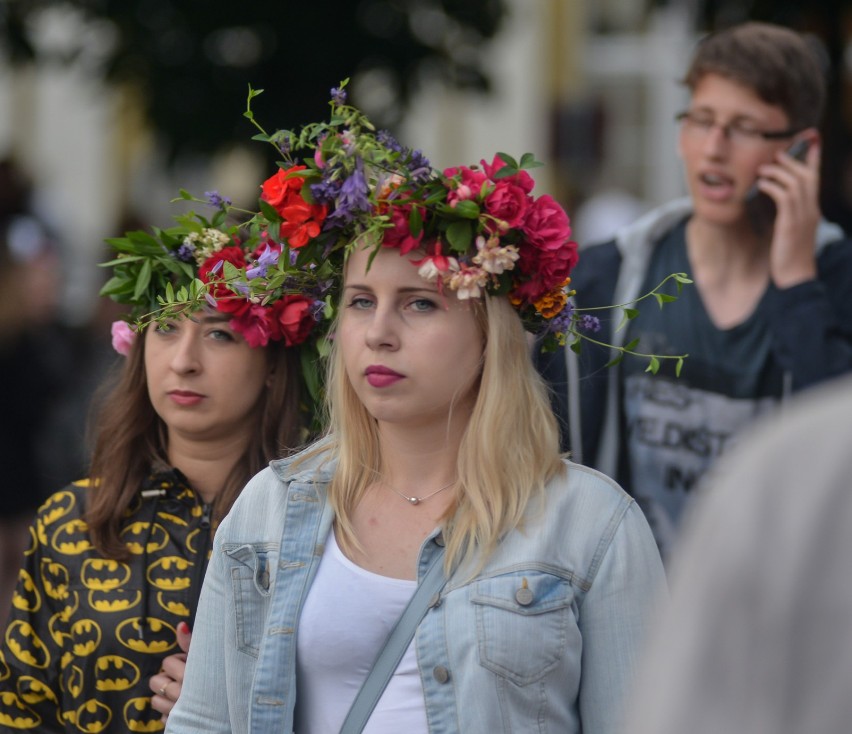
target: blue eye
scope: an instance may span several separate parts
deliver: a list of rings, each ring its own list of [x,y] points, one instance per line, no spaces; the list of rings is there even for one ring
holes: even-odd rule
[[[429,299],[419,298],[412,301],[409,306],[414,312],[427,312],[433,310],[435,307],[435,303]]]
[[[361,296],[354,296],[347,305],[347,307],[355,310],[365,310],[373,307],[373,302],[368,298]]]
[[[226,330],[218,329],[214,329],[209,332],[209,336],[215,340],[222,341],[235,341],[233,334]]]

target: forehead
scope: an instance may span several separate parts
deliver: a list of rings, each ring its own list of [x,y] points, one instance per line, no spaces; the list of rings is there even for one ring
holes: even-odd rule
[[[382,247],[372,259],[373,248],[355,250],[349,257],[345,272],[344,285],[355,284],[369,285],[373,283],[390,283],[400,287],[413,288],[434,289],[433,285],[424,280],[418,273],[418,267],[412,263],[423,257],[424,253],[418,250],[401,255],[399,249]]]
[[[762,100],[753,89],[749,87],[717,74],[710,73],[702,77],[692,91],[690,107],[694,110],[700,110],[711,112],[723,119],[748,118],[774,127],[783,128],[788,126],[788,117],[780,106],[770,104]]]

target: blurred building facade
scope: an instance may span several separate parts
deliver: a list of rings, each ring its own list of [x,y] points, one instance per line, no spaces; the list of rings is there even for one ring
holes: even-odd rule
[[[675,148],[675,115],[687,98],[678,80],[701,26],[697,0],[503,0],[507,11],[499,36],[477,53],[482,53],[493,87],[491,94],[453,91],[436,82],[425,81],[396,132],[403,142],[419,147],[439,166],[476,161],[499,150],[516,156],[531,151],[548,166],[536,173],[539,191],[553,193],[576,218],[577,232],[597,239],[639,212],[685,192]],[[91,74],[111,40],[106,26],[80,26],[73,16],[59,12],[45,18],[39,32],[42,44],[57,46],[89,33],[88,52],[61,66],[11,68],[0,63],[0,154],[12,154],[30,173],[38,189],[38,209],[66,241],[62,298],[64,318],[71,324],[88,322],[96,307],[95,295],[104,275],[94,264],[105,257],[103,238],[119,233],[127,222],[168,226],[176,209],[168,204],[181,186],[197,194],[215,188],[250,206],[259,184],[275,164],[258,143],[233,148],[217,157],[179,160],[169,169],[141,115],[139,100],[126,89],[106,86]],[[381,79],[365,79],[353,85],[354,101],[370,111],[370,100],[382,97]],[[240,112],[211,104],[210,114],[240,116]],[[316,79],[316,85],[330,86],[338,80]],[[843,72],[852,80],[852,63]],[[246,142],[253,131],[246,124]]]

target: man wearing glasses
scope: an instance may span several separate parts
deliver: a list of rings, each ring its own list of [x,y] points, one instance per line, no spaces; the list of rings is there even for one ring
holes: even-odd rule
[[[647,300],[626,328],[617,331],[618,318],[609,323],[613,343],[627,344],[638,337],[640,353],[689,354],[678,378],[673,361],[663,360],[658,376],[646,372],[647,361],[628,358],[612,369],[603,369],[613,355],[587,342],[578,356],[569,350],[549,357],[540,369],[556,390],[555,405],[573,459],[596,467],[618,479],[643,506],[665,557],[675,536],[680,516],[699,479],[757,415],[776,408],[786,395],[852,370],[852,246],[839,228],[822,220],[818,206],[820,138],[817,128],[825,94],[823,72],[816,53],[803,36],[788,29],[762,23],[747,23],[709,36],[700,43],[684,80],[692,95],[688,108],[678,115],[677,151],[683,162],[690,198],[665,204],[620,232],[614,241],[584,249],[573,279],[578,308],[628,302],[656,287],[669,273],[686,272],[695,282],[682,290],[677,303],[662,309]]]

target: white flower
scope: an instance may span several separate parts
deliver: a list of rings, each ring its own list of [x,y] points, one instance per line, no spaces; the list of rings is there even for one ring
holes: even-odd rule
[[[505,271],[514,269],[514,264],[519,258],[518,248],[512,245],[499,246],[499,238],[493,236],[487,240],[482,236],[478,236],[476,242],[478,253],[471,259],[474,263],[482,267],[486,272],[499,275]]]
[[[483,290],[487,284],[488,280],[488,276],[486,272],[479,268],[465,268],[465,269],[455,273],[445,280],[449,288],[455,291],[459,300],[465,300],[473,298],[480,298]]]
[[[419,276],[428,282],[435,282],[439,277],[448,272],[455,272],[459,270],[459,265],[457,259],[452,257],[441,257],[447,267],[445,270],[441,270],[436,262],[437,258],[429,256],[423,259],[418,270]]]

